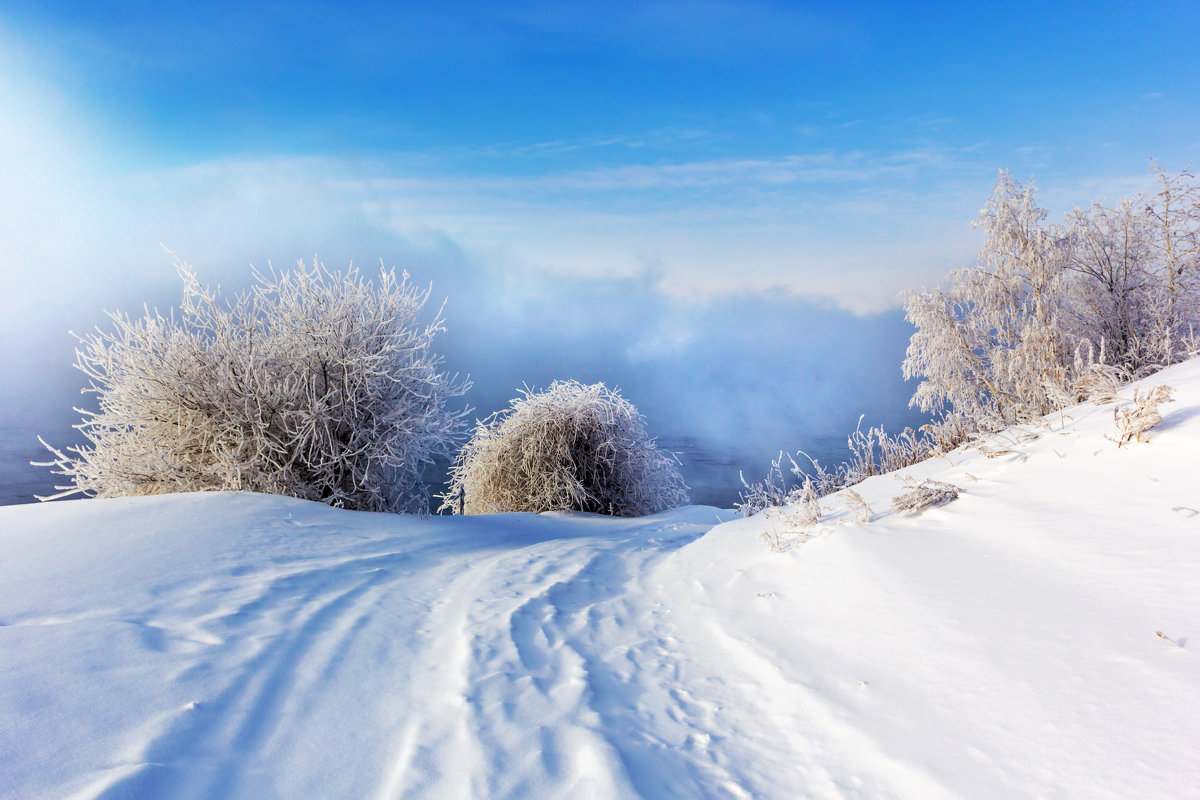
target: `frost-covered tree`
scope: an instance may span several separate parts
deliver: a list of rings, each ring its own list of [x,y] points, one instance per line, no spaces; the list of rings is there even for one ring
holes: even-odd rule
[[[1126,199],[1112,209],[1096,202],[1086,211],[1076,208],[1067,218],[1070,252],[1067,266],[1070,271],[1067,310],[1070,333],[1077,339],[1103,344],[1106,363],[1134,372],[1149,360],[1153,283],[1151,275],[1153,228],[1149,217],[1133,199]]]
[[[572,381],[555,381],[546,391],[536,392],[526,389],[507,409],[477,423],[474,434],[458,455],[442,508],[456,513],[475,514],[498,512],[576,510],[620,516],[645,515],[687,503],[687,491],[674,458],[658,449],[646,431],[643,417],[629,401],[602,383],[587,385]]]
[[[294,271],[256,273],[253,289],[227,302],[200,283],[190,266],[177,264],[185,291],[179,316],[147,312],[141,320],[110,312],[112,329],[81,337],[76,366],[88,376],[99,406],[77,426],[89,443],[64,453],[53,448],[55,471],[73,481],[57,497],[78,493],[102,497],[202,490],[244,490],[284,494],[349,508],[379,511],[426,511],[429,494],[420,477],[423,467],[437,457],[449,457],[466,432],[465,410],[449,410],[446,404],[466,391],[470,383],[445,373],[431,347],[444,322],[440,311],[425,323],[419,319],[430,293],[382,268],[377,283],[364,278],[353,266],[344,274],[300,263]]]
[[[1131,376],[1141,375],[1190,356],[1197,350],[1196,326],[1200,313],[1200,189],[1187,169],[1171,174],[1153,165],[1160,188],[1155,193],[1128,198],[1111,208],[1096,202],[1087,212],[1076,209],[1068,219],[1071,247],[1069,300],[1074,323],[1070,332],[1077,340],[1102,343],[1107,364]]]
[[[1187,168],[1173,175],[1153,164],[1159,185],[1158,193],[1146,199],[1145,212],[1154,231],[1151,244],[1155,257],[1148,270],[1150,275],[1152,324],[1147,335],[1150,347],[1159,364],[1168,365],[1187,357],[1197,349],[1197,323],[1200,316],[1200,186]]]
[[[1200,305],[1200,191],[1187,169],[1172,175],[1155,166],[1160,188],[1155,195],[1138,195],[1111,207],[1100,204],[1069,214],[1065,227],[1047,225],[1033,186],[1023,187],[1004,171],[977,223],[988,235],[977,266],[952,271],[941,289],[910,294],[905,301],[906,315],[916,328],[903,365],[905,377],[921,379],[912,403],[927,411],[959,414],[976,430],[986,430],[1045,413],[1100,392],[1110,393],[1113,381],[1137,377],[1196,353]]]
[[[883,471],[890,471],[954,448],[977,434],[1034,418],[1083,400],[1114,402],[1120,385],[1200,352],[1200,188],[1187,168],[1171,175],[1152,163],[1160,187],[1156,193],[1131,197],[1111,207],[1097,202],[1086,210],[1074,209],[1063,226],[1049,225],[1034,186],[1023,186],[1004,171],[975,223],[987,236],[976,265],[952,271],[938,289],[909,293],[905,299],[906,317],[915,327],[902,367],[905,378],[920,380],[910,404],[936,416],[920,430],[891,435],[876,427],[849,437],[850,459],[830,470],[815,462],[803,469],[792,459],[790,472],[798,479],[811,479],[819,494],[830,494]],[[740,510],[748,515],[771,506],[798,502],[799,487],[788,488],[782,453],[762,482],[744,485]]]
[[[1072,345],[1060,322],[1064,305],[1066,268],[1070,253],[1064,232],[1045,223],[1046,212],[1038,206],[1036,188],[1023,186],[1003,171],[990,199],[975,223],[987,236],[977,266],[952,271],[941,290],[908,294],[905,301],[906,318],[916,327],[903,364],[904,377],[922,379],[911,402],[925,411],[944,412],[950,409],[973,420],[978,427],[989,428],[1050,411],[1053,407],[1044,386],[1065,384]]]

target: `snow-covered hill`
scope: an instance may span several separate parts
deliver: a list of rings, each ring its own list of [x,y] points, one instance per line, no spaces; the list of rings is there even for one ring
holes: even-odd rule
[[[0,508],[0,796],[7,798],[771,797],[1200,797],[1200,362],[1188,362],[1148,379],[1178,390],[1149,442],[1116,447],[1111,406],[1083,406],[995,440],[991,454],[963,450],[904,472],[954,483],[961,498],[911,518],[890,513],[889,500],[904,488],[900,476],[875,477],[858,488],[879,518],[862,525],[832,496],[816,529],[797,536],[779,513],[717,525],[733,514],[699,506],[632,521],[564,514],[418,519],[341,511],[285,498],[240,494],[183,495]],[[765,531],[785,548],[773,553],[760,537]]]

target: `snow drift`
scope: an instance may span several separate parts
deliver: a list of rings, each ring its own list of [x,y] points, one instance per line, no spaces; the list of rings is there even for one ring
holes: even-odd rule
[[[5,797],[491,797],[1183,797],[1200,795],[1200,582],[1200,361],[1191,361],[1153,376],[1139,388],[1168,384],[1177,390],[1156,428],[1118,448],[1113,406],[1082,405],[893,475],[875,476],[855,488],[875,518],[831,495],[799,525],[786,508],[718,525],[732,513],[696,506],[639,519],[519,514],[427,519],[343,511],[296,499],[231,493],[89,500],[0,508],[0,765]],[[910,515],[890,511],[893,499],[928,479],[958,487],[958,497]]]

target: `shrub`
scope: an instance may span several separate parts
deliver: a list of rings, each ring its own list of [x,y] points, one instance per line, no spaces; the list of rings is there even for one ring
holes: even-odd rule
[[[555,381],[547,390],[535,393],[527,389],[504,410],[478,423],[473,436],[458,455],[441,509],[456,513],[477,514],[490,512],[576,510],[620,516],[645,515],[686,503],[688,496],[675,459],[659,450],[645,431],[644,420],[633,405],[603,384],[584,385],[574,381]]]
[[[76,364],[89,378],[99,406],[77,425],[90,444],[63,453],[50,447],[57,472],[73,480],[57,497],[78,493],[102,497],[202,490],[246,490],[290,495],[349,508],[379,511],[427,511],[428,491],[421,479],[422,468],[437,456],[448,457],[465,433],[465,411],[447,411],[446,402],[465,393],[470,384],[439,371],[440,360],[429,348],[443,324],[440,311],[427,325],[417,321],[429,294],[383,268],[377,284],[362,278],[353,265],[344,275],[315,264],[288,272],[255,273],[255,287],[228,303],[200,284],[190,266],[177,264],[185,288],[179,319],[148,312],[141,320],[110,312],[114,330],[81,337]]]

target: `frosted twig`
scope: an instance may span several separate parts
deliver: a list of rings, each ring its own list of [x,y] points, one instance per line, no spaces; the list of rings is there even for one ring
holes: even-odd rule
[[[1173,644],[1182,649],[1184,645],[1172,638],[1166,635],[1161,631],[1156,631],[1156,636],[1160,638]]]

